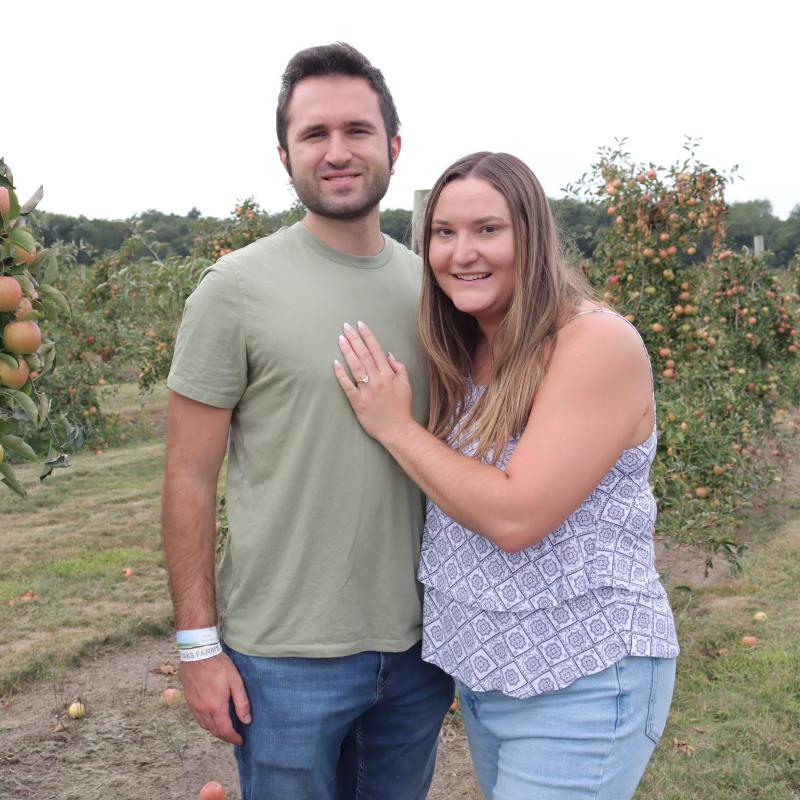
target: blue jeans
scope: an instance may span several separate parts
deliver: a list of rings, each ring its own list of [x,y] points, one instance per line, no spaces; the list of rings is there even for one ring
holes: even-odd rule
[[[421,644],[401,653],[365,652],[339,658],[277,658],[248,656],[226,648],[243,680],[252,709],[252,723],[243,726],[231,712],[245,744],[235,748],[243,800],[424,800],[432,780],[438,735],[442,721],[453,699],[453,679],[434,666],[420,660]]]
[[[477,777],[487,800],[630,800],[665,726],[674,688],[676,660],[644,657],[629,657],[598,673],[583,677],[566,688],[521,700],[495,692],[473,692],[459,683],[461,706]]]

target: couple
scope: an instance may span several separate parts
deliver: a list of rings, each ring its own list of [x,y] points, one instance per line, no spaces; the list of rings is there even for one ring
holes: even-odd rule
[[[652,381],[646,352],[631,324],[601,306],[563,259],[545,194],[532,172],[514,156],[481,152],[454,162],[435,183],[425,217],[421,301],[418,258],[380,233],[378,207],[400,151],[399,118],[381,73],[351,46],[340,44],[304,50],[292,58],[283,77],[277,112],[279,155],[308,211],[303,221],[225,257],[207,271],[186,305],[169,380],[168,444],[163,509],[164,539],[187,702],[203,728],[236,746],[243,800],[414,800],[426,797],[432,778],[438,732],[457,682],[474,764],[483,793],[496,800],[631,797],[662,731],[671,699],[678,648],[669,605],[654,568],[652,532],[656,511],[647,476],[657,446]],[[217,479],[226,452],[230,534],[214,585],[214,526]]]

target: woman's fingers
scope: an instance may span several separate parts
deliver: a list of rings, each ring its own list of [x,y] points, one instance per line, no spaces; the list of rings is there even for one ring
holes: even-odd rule
[[[378,340],[368,326],[360,320],[357,324],[357,332],[360,336],[363,342],[379,370],[383,371],[389,368],[389,364],[385,354]]]
[[[334,370],[336,377],[346,396],[351,403],[355,402],[358,397],[358,391],[348,375],[343,365],[338,360],[334,360]]]
[[[339,335],[339,347],[355,381],[364,382],[363,377],[369,375],[369,371],[366,367],[348,339],[345,335]],[[373,363],[373,371],[376,369]]]

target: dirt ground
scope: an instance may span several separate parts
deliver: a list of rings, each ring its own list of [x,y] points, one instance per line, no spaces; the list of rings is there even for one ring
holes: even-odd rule
[[[77,667],[54,669],[49,679],[31,685],[0,700],[0,800],[194,800],[205,781],[218,780],[228,788],[228,800],[240,800],[235,764],[230,746],[213,738],[196,724],[185,706],[177,710],[162,708],[157,701],[163,688],[180,686],[177,674],[168,674],[178,662],[171,637],[143,637],[127,649],[102,652]],[[439,755],[430,800],[479,800],[482,796],[475,781],[460,716],[448,715],[440,735]],[[659,559],[669,571],[671,582],[695,585],[725,579],[723,570],[715,570],[706,578],[703,553],[659,548]],[[65,712],[70,703],[79,698],[86,705],[87,715],[84,720],[71,720]]]
[[[77,667],[54,672],[49,681],[38,682],[0,701],[0,799],[5,800],[194,800],[205,781],[218,780],[228,789],[228,800],[240,800],[232,747],[213,738],[196,724],[185,706],[177,710],[162,708],[157,701],[163,688],[180,685],[177,676],[152,671],[163,664],[178,665],[171,638],[144,637],[127,649],[103,653]],[[481,796],[474,779],[460,717],[449,714],[441,732],[439,755],[431,800],[458,798],[478,800]],[[87,715],[83,720],[71,720],[64,711],[78,697],[86,705]]]

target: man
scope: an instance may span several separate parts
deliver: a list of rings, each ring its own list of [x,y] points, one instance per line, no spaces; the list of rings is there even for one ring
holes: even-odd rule
[[[418,419],[426,418],[426,378],[417,340],[415,316],[420,276],[418,259],[380,232],[379,206],[401,147],[396,109],[381,73],[350,45],[340,44],[304,50],[292,58],[284,75],[277,109],[278,153],[308,211],[302,222],[226,256],[207,271],[186,305],[169,380],[168,440],[163,503],[164,543],[181,653],[181,675],[189,706],[202,727],[236,746],[243,800],[424,799],[431,781],[437,734],[452,697],[451,678],[420,659],[420,593],[416,578],[423,509],[420,493],[381,446],[361,430],[335,380],[332,367],[343,323],[364,319],[411,371]],[[214,589],[215,487],[227,446],[227,499],[230,533]]]

